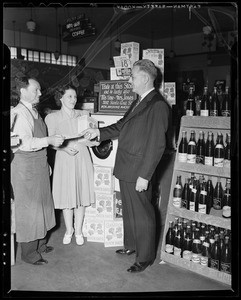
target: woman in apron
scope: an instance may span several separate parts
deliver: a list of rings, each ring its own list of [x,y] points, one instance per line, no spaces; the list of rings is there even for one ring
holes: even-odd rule
[[[40,254],[51,252],[54,248],[46,245],[46,235],[48,230],[52,229],[55,225],[55,218],[53,202],[50,188],[49,167],[47,162],[46,149],[47,145],[61,146],[64,139],[60,136],[55,136],[47,137],[46,126],[36,110],[33,106],[38,103],[41,93],[39,84],[35,79],[24,77],[17,81],[17,89],[20,95],[20,103],[11,111],[16,115],[16,119],[13,130],[19,137],[21,141],[20,146],[13,150],[14,156],[11,165],[11,181],[13,189],[15,205],[16,229],[16,239],[21,245],[21,257],[23,261],[37,265],[41,265],[48,262]]]

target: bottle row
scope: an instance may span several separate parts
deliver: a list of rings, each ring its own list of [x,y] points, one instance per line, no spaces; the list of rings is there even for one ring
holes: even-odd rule
[[[204,116],[221,116],[230,117],[231,113],[231,99],[229,91],[229,87],[226,87],[225,93],[220,98],[218,94],[217,88],[218,87],[214,86],[212,94],[210,95],[208,91],[208,87],[204,85],[204,89],[203,94],[201,98],[200,109],[196,110],[196,103],[194,95],[194,87],[191,86],[189,89],[188,100],[187,98],[186,109],[186,115],[189,116],[193,116],[197,115]]]
[[[206,140],[204,131],[199,131],[199,137],[196,143],[196,134],[195,130],[191,130],[190,133],[189,142],[187,136],[187,131],[183,130],[182,133],[182,137],[178,146],[178,162],[201,164],[218,167],[223,167],[230,168],[231,158],[231,151],[230,149],[231,137],[230,133],[226,133],[225,145],[224,145],[222,132],[217,132],[216,140],[216,144],[214,144],[214,135],[212,131],[208,131]]]
[[[176,183],[173,189],[173,200],[172,202],[174,206],[180,208],[184,208],[188,210],[198,212],[204,214],[209,214],[211,209],[212,208],[216,210],[222,210],[222,217],[227,218],[231,218],[231,180],[228,178],[226,178],[226,184],[224,189],[222,185],[221,178],[217,176],[217,182],[214,188],[211,175],[206,179],[204,175],[199,175],[199,178],[196,178],[194,173],[191,173],[191,178],[185,177],[185,183],[182,182],[181,175],[177,175]]]
[[[169,220],[169,227],[165,239],[165,252],[172,254],[180,258],[186,259],[198,264],[226,273],[231,274],[231,231],[203,223],[199,223],[191,220],[186,220],[180,221],[180,218],[176,217],[174,222]]]

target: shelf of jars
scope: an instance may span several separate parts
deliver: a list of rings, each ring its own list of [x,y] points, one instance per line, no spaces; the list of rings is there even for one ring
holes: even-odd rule
[[[161,249],[161,260],[174,264],[215,280],[231,285],[231,204],[230,139],[230,117],[225,117],[184,116],[182,118],[178,141],[178,146],[175,161],[164,231],[164,236]],[[225,141],[222,137],[226,137]],[[188,237],[192,234],[192,238]]]

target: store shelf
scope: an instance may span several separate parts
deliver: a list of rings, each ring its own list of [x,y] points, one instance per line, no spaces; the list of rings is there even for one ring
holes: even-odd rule
[[[182,122],[181,126],[184,127],[200,128],[205,129],[210,129],[229,130],[231,125],[230,122],[230,117],[205,117],[197,116],[191,117],[187,116],[183,116],[182,118]]]
[[[171,254],[169,254],[163,251],[161,251],[161,259],[166,262],[170,263],[194,272],[206,277],[219,281],[228,285],[231,285],[231,275],[226,273],[215,270],[211,268],[194,263],[191,261],[186,259],[180,258]]]

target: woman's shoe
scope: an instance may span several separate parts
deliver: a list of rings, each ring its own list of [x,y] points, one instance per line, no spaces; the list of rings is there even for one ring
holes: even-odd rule
[[[84,243],[84,239],[83,234],[79,235],[75,235],[76,239],[77,246],[78,245],[83,245]]]
[[[63,244],[70,244],[72,237],[72,236],[74,232],[74,231],[73,229],[72,234],[69,235],[65,234],[63,240]]]

